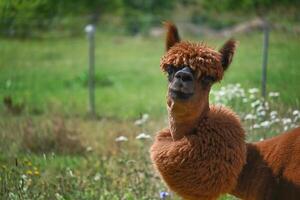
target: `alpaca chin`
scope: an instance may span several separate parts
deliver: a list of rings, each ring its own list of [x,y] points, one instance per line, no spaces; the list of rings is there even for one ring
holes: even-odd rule
[[[171,97],[173,101],[178,101],[185,102],[189,100],[193,95],[193,93],[188,93],[180,91],[176,91],[172,90],[170,92],[170,97]]]

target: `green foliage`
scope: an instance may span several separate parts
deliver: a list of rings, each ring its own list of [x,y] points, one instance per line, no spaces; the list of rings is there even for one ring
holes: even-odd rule
[[[159,24],[161,21],[171,19],[174,14],[180,15],[190,8],[193,14],[191,21],[197,23],[207,23],[218,29],[235,23],[238,20],[227,20],[228,17],[217,17],[220,13],[239,12],[239,16],[245,16],[253,13],[264,14],[270,10],[274,11],[273,7],[291,10],[290,8],[300,6],[299,1],[295,0],[278,0],[274,1],[268,0],[243,0],[239,1],[231,0],[205,0],[201,1],[197,0],[182,0],[176,1],[154,0],[88,0],[76,0],[72,1],[62,0],[2,0],[0,3],[0,35],[13,37],[35,37],[43,33],[54,30],[61,33],[59,35],[77,35],[83,32],[82,28],[88,23],[100,24],[103,29],[107,29],[109,26],[113,26],[115,30],[120,30],[120,26],[125,28],[125,32],[134,35],[142,32],[148,31],[151,26]],[[297,13],[297,9],[294,9],[293,13]],[[291,12],[284,12],[286,16]]]
[[[241,21],[242,20],[241,18],[231,17],[226,17],[219,15],[215,15],[209,12],[205,11],[201,12],[201,15],[199,15],[199,11],[198,13],[197,10],[192,12],[191,21],[191,22],[195,24],[199,24],[200,26],[207,25],[211,28],[216,30],[220,30],[234,25]]]
[[[135,126],[129,121],[124,122],[111,120],[106,121],[101,121],[81,119],[64,119],[67,127],[62,129],[67,132],[71,126],[81,133],[79,139],[87,145],[84,154],[66,151],[56,151],[56,147],[52,147],[52,152],[44,149],[40,149],[34,153],[31,151],[31,147],[22,145],[22,140],[31,140],[36,143],[38,139],[54,133],[57,128],[57,124],[49,123],[49,118],[39,117],[9,117],[8,119],[0,120],[0,145],[1,154],[0,159],[0,199],[21,199],[25,200],[34,199],[100,199],[104,200],[109,199],[117,200],[122,199],[133,199],[150,200],[159,199],[159,192],[167,190],[154,171],[151,164],[148,150],[152,140],[137,140],[133,134],[140,132],[142,128]],[[129,138],[130,142],[116,143],[115,138],[120,134],[125,135]],[[27,138],[28,134],[28,119],[32,119],[31,129],[34,130],[34,134]],[[61,148],[77,149],[78,142],[67,148],[69,142],[60,144]],[[53,142],[44,140],[43,145],[50,147]],[[73,138],[79,136],[73,132],[66,133]],[[155,129],[157,129],[159,125],[155,122]],[[145,128],[149,131],[149,125]],[[59,131],[59,134],[66,134]],[[154,129],[152,125],[151,133]]]
[[[77,0],[73,1],[47,0],[2,0],[0,3],[0,34],[8,36],[20,36],[22,37],[35,36],[36,32],[44,32],[53,29],[69,29],[73,32],[79,31],[75,29],[82,29],[83,26],[88,23],[97,23],[102,16],[108,15],[112,17],[120,16],[122,21],[130,33],[134,33],[142,31],[143,29],[159,20],[156,16],[163,14],[166,10],[170,10],[173,4],[173,1],[154,0],[148,1],[126,0]]]
[[[13,164],[7,158],[0,160],[0,199],[25,200],[38,199],[42,200],[47,199],[55,199],[59,200],[70,199],[84,199],[82,200],[97,199],[105,200],[132,199],[151,200],[158,199],[159,191],[164,189],[163,184],[155,177],[147,153],[144,149],[144,154],[134,158],[125,153],[120,153],[113,156],[103,156],[99,157],[91,152],[87,157],[71,156],[61,156],[54,154],[44,154],[44,156],[25,155],[20,154]]]
[[[217,10],[218,11],[227,11],[240,10],[250,12],[255,12],[259,14],[266,14],[262,12],[265,12],[270,11],[275,7],[288,7],[298,5],[299,7],[299,1],[297,0],[238,0],[240,1],[232,0],[204,0],[203,3],[204,8]]]
[[[25,36],[31,33],[33,28],[40,27],[38,28],[44,29],[51,21],[46,22],[46,20],[53,17],[54,12],[50,12],[47,2],[44,0],[32,0],[28,1],[16,0],[5,0],[0,2],[0,29],[2,34],[13,34],[16,32],[22,36]]]

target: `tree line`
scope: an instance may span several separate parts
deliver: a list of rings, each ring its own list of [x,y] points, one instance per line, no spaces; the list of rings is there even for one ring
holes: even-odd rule
[[[186,7],[194,7],[207,13],[216,12],[226,12],[247,11],[247,13],[254,13],[263,14],[275,7],[289,7],[299,5],[298,0],[207,0],[116,0],[75,0],[71,1],[65,0],[0,0],[0,35],[5,36],[27,37],[32,35],[35,31],[46,32],[54,27],[58,29],[75,29],[89,23],[95,23],[108,22],[110,18],[114,19],[114,23],[119,23],[125,26],[128,32],[134,34],[139,32],[143,29],[158,23],[164,19],[167,19],[173,13],[176,6],[180,6],[184,9]]]

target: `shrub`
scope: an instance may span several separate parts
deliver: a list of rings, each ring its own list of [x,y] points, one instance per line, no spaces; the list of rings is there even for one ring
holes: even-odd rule
[[[78,132],[72,129],[66,127],[64,120],[59,118],[55,118],[50,124],[43,125],[45,124],[35,124],[29,119],[24,126],[23,132],[22,145],[23,149],[31,152],[38,153],[45,153],[54,152],[64,154],[78,154],[86,152],[84,146],[78,137]]]

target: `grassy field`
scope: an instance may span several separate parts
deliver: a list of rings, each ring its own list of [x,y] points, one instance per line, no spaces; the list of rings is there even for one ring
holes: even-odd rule
[[[9,95],[16,101],[25,103],[27,113],[60,113],[74,115],[81,115],[87,112],[87,44],[85,38],[62,38],[54,40],[31,40],[21,41],[1,40],[0,58],[0,98]],[[118,36],[114,37],[99,34],[97,38],[96,63],[97,83],[96,100],[98,115],[106,117],[114,117],[122,119],[135,118],[141,113],[147,112],[152,116],[159,117],[165,113],[164,105],[166,80],[159,69],[160,58],[163,52],[164,46],[162,39],[152,38],[145,39],[140,37],[132,38]],[[299,105],[300,94],[298,90],[300,70],[298,66],[300,59],[298,55],[300,42],[299,37],[275,33],[271,34],[268,77],[268,91],[279,91],[282,99],[285,104],[295,107]],[[261,69],[261,37],[260,33],[246,36],[237,36],[240,43],[234,62],[226,75],[222,84],[239,83],[245,88],[260,87]],[[213,38],[206,39],[211,46],[221,46],[225,39]],[[196,38],[193,40],[201,40],[204,38]],[[221,87],[219,83],[216,87]]]
[[[87,117],[87,44],[85,38],[69,38],[38,40],[0,40],[0,99],[9,96],[22,113],[18,115],[1,104],[0,111],[0,199],[99,199],[103,200],[134,199],[160,199],[160,192],[168,191],[154,171],[149,159],[148,150],[155,132],[167,124],[165,105],[166,79],[159,69],[159,61],[164,49],[163,38],[152,38],[117,36],[98,34],[96,38],[96,105],[98,118],[93,120]],[[221,84],[214,86],[211,100],[216,103],[220,103],[231,106],[240,116],[247,131],[247,140],[252,141],[266,138],[299,125],[300,113],[299,115],[300,94],[299,90],[300,60],[299,54],[300,46],[299,37],[282,33],[271,33],[268,78],[268,91],[280,92],[278,96],[268,98],[268,106],[263,106],[259,93],[252,89],[260,87],[261,47],[262,34],[255,33],[236,37],[240,42],[234,61]],[[195,40],[206,40],[211,46],[220,47],[225,39],[221,38],[191,38]],[[143,113],[145,122],[139,125],[135,124]],[[152,138],[136,139],[142,133],[148,135]],[[171,194],[167,199],[179,199],[175,195]],[[115,141],[120,136],[125,136],[124,141]],[[235,199],[225,195],[222,199]]]

